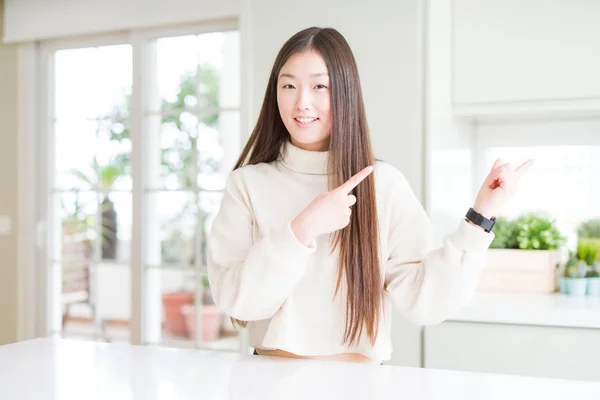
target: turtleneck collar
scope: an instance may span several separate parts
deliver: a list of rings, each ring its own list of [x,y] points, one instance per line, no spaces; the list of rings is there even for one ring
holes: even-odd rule
[[[280,161],[282,165],[291,170],[298,173],[314,175],[327,175],[328,159],[329,151],[311,151],[305,150],[293,145],[288,139],[284,144],[282,148]]]

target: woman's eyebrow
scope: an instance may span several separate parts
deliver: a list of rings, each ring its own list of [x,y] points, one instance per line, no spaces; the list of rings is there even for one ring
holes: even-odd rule
[[[309,76],[312,77],[317,77],[324,76],[328,76],[328,73],[324,72],[322,73],[314,73]],[[292,74],[286,73],[282,73],[280,76],[280,78],[287,77],[293,79],[297,78]]]

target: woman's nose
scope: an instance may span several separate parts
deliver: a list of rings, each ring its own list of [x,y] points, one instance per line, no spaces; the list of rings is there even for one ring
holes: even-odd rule
[[[308,94],[305,90],[300,90],[299,92],[298,90],[298,95],[296,101],[296,108],[299,110],[303,110],[310,109],[311,103],[310,96],[309,92]]]

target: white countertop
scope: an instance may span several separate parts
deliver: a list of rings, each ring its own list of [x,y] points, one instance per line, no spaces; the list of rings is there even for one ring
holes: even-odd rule
[[[134,400],[189,399],[259,399],[263,400],[326,399],[360,400],[395,399],[425,400],[440,399],[448,400],[541,399],[547,400],[560,399],[600,399],[600,383],[446,371],[413,368],[277,358],[195,350],[42,339],[38,339],[0,347],[0,397],[4,400],[130,399]]]
[[[568,327],[595,328],[600,329],[600,297],[577,297],[560,294],[521,294],[489,293],[477,293],[466,307],[448,320],[453,321],[483,322]]]

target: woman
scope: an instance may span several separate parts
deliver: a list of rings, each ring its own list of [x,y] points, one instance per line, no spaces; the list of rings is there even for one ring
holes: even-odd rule
[[[342,35],[333,29],[310,28],[297,33],[284,44],[274,63],[257,123],[227,183],[220,210],[212,225],[210,238],[208,275],[215,303],[241,325],[248,325],[251,346],[264,355],[379,363],[391,356],[390,328],[391,306],[395,305],[408,318],[418,325],[438,324],[463,306],[474,291],[479,271],[485,264],[487,250],[494,236],[489,229],[498,210],[513,192],[519,179],[532,162],[528,162],[516,169],[500,160],[496,162],[479,193],[467,220],[460,222],[458,229],[447,237],[441,249],[431,249],[432,225],[401,172],[385,162],[376,161],[372,152],[357,68],[351,49]]]

